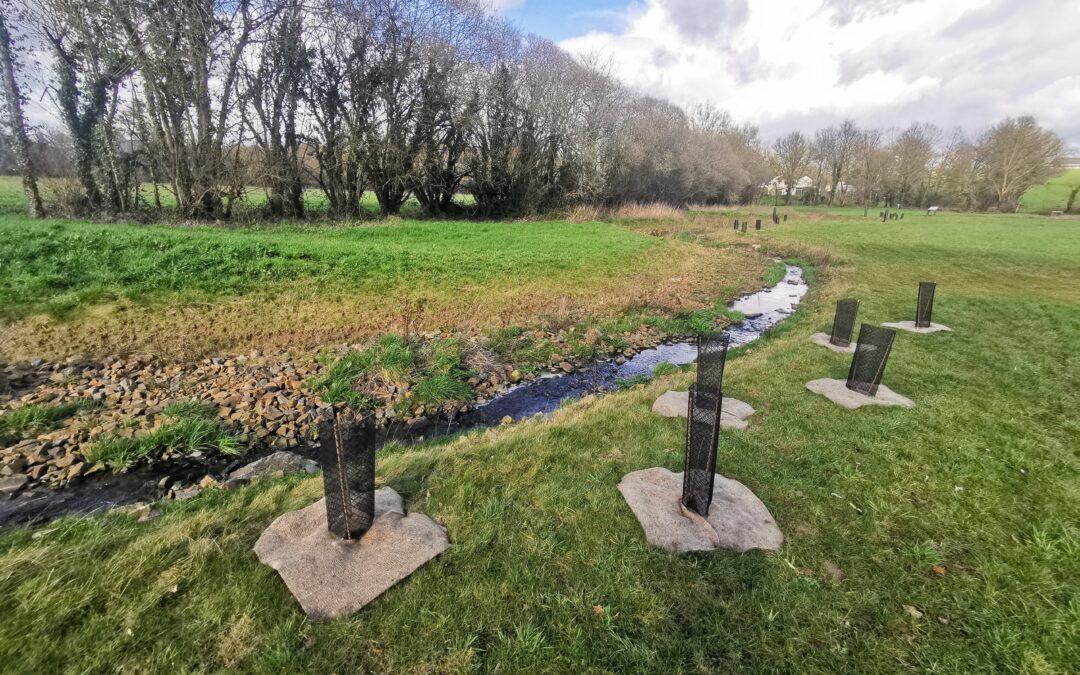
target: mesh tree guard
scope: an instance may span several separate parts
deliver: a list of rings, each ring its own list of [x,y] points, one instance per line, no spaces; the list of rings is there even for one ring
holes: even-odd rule
[[[760,231],[762,223],[762,219],[756,219],[755,224],[755,230],[756,230]]]
[[[738,231],[739,227],[739,222],[736,218],[734,221],[733,229],[737,231]]]
[[[858,299],[842,299],[837,301],[834,321],[830,338],[830,343],[839,347],[846,347],[850,345],[855,320],[857,315],[859,303]]]
[[[320,424],[319,435],[321,441],[320,462],[323,472],[328,528],[332,533],[345,540],[357,539],[371,527],[374,517],[376,431],[370,422],[355,422],[339,417]]]
[[[879,387],[896,332],[888,328],[862,323],[855,352],[853,357],[846,384],[848,389],[870,396],[875,396]]]
[[[931,326],[931,318],[936,287],[936,283],[932,282],[919,282],[918,302],[915,322],[916,327],[925,328]]]
[[[748,221],[743,221],[741,224],[741,231],[742,233],[746,233],[748,229]]]
[[[712,497],[722,400],[722,386],[729,336],[724,333],[705,333],[698,336],[698,350],[696,384],[689,391],[687,434],[685,449],[682,503],[703,517],[707,517]]]

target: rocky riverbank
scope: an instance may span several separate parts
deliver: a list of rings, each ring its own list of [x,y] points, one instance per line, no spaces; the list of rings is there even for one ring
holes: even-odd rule
[[[104,464],[87,460],[95,444],[111,438],[141,439],[168,424],[167,408],[172,404],[195,401],[216,412],[217,422],[231,434],[244,456],[253,457],[273,451],[302,449],[315,437],[317,420],[343,405],[328,402],[314,384],[337,356],[365,345],[343,345],[320,354],[281,352],[267,355],[259,352],[190,362],[165,362],[149,355],[118,356],[97,361],[68,360],[8,364],[0,368],[0,415],[9,417],[21,409],[69,410],[64,417],[24,429],[8,429],[5,445],[0,452],[0,496],[12,496],[34,488],[61,488],[109,470]],[[550,373],[569,373],[597,357],[621,361],[664,341],[666,335],[644,324],[631,331],[606,336],[596,329],[522,332],[511,339],[546,346],[542,363],[517,364],[492,352],[484,339],[462,337],[471,399],[446,401],[436,405],[411,405],[409,386],[383,383],[363,391],[375,402],[373,412],[380,424],[398,421],[411,425],[456,418],[519,383]],[[215,459],[168,449],[146,461],[168,466],[170,462]],[[449,338],[438,332],[418,336],[423,342]],[[589,356],[572,356],[573,351],[586,352]],[[165,482],[162,494],[172,494]]]

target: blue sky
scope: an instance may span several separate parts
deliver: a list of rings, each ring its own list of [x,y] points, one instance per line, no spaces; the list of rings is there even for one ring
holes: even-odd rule
[[[524,30],[557,41],[579,36],[592,31],[613,31],[624,27],[623,15],[629,4],[626,0],[527,0],[523,3],[515,5],[512,1],[503,14]]]
[[[939,125],[946,143],[960,127],[973,137],[1006,116],[1032,114],[1079,150],[1080,138],[1080,0],[486,0],[522,29],[552,39],[572,53],[603,57],[626,84],[685,106],[710,102],[730,111],[737,120],[757,125],[767,140],[793,129],[811,131],[846,118],[889,131],[920,121]]]

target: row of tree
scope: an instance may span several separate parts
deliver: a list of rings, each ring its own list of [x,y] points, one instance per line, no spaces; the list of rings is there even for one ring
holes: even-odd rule
[[[479,215],[500,216],[542,212],[577,203],[608,205],[631,201],[730,203],[751,201],[776,172],[791,186],[806,172],[817,177],[813,199],[914,204],[941,200],[968,207],[1012,204],[1028,185],[1043,179],[1060,150],[1060,140],[1027,118],[1005,121],[974,144],[960,139],[942,148],[937,128],[916,124],[886,143],[884,133],[847,122],[818,132],[812,139],[795,132],[764,148],[754,127],[736,125],[728,114],[708,106],[689,110],[635,93],[595,63],[574,58],[549,41],[521,33],[471,0],[8,0],[9,17],[0,14],[0,53],[9,124],[5,145],[24,175],[31,214],[43,213],[33,170],[56,170],[56,154],[29,133],[21,113],[24,91],[41,89],[61,119],[71,174],[78,180],[67,206],[80,212],[127,212],[170,204],[185,218],[228,218],[252,185],[267,191],[266,211],[279,218],[304,215],[304,189],[320,188],[333,216],[356,217],[365,191],[373,192],[383,213],[395,214],[412,195],[429,214],[458,211],[457,194],[472,194]]]
[[[35,0],[23,4],[16,20],[33,52],[45,55],[43,86],[63,121],[82,210],[127,211],[160,205],[165,190],[184,217],[225,218],[250,186],[265,187],[272,215],[295,217],[304,213],[303,189],[318,186],[334,215],[357,216],[365,190],[374,193],[384,214],[396,213],[411,194],[429,214],[456,210],[455,194],[470,192],[480,215],[496,216],[540,212],[571,203],[609,204],[632,200],[725,201],[749,197],[770,172],[754,128],[736,126],[728,116],[708,107],[688,112],[670,104],[633,93],[598,66],[576,59],[546,40],[521,33],[468,0]],[[8,104],[20,102],[17,57],[5,59],[14,87]],[[21,157],[32,164],[33,149],[25,144]],[[150,198],[137,188],[145,182],[154,186]]]
[[[1054,132],[1040,127],[1032,117],[1006,118],[972,141],[959,129],[948,140],[938,127],[918,122],[895,134],[872,128],[859,128],[852,120],[820,130],[811,137],[795,131],[776,140],[770,149],[774,170],[783,185],[781,190],[786,203],[797,197],[805,202],[851,203],[869,206],[879,204],[913,206],[945,205],[966,209],[1014,210],[1025,191],[1055,175],[1063,152],[1063,142]],[[815,187],[796,193],[799,179],[809,176]]]

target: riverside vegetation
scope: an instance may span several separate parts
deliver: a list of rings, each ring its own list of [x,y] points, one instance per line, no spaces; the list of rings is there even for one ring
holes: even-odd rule
[[[146,523],[122,512],[8,529],[0,535],[0,598],[8,609],[0,630],[0,658],[28,670],[160,669],[333,670],[521,670],[542,663],[559,670],[896,670],[1065,672],[1080,662],[1076,591],[1080,574],[1077,390],[1075,355],[1080,352],[1080,244],[1075,221],[1032,216],[942,214],[881,223],[857,210],[793,209],[787,223],[744,235],[730,231],[730,218],[766,215],[747,209],[688,214],[677,222],[628,221],[612,227],[613,236],[724,253],[776,252],[812,263],[812,294],[801,310],[758,344],[732,355],[724,390],[760,411],[748,432],[721,431],[719,470],[751,487],[769,507],[788,538],[779,553],[673,555],[650,550],[615,487],[623,474],[649,465],[680,469],[684,422],[651,416],[650,405],[661,392],[690,385],[693,374],[678,370],[603,397],[570,403],[545,422],[531,421],[415,446],[388,446],[378,455],[378,479],[449,528],[452,549],[354,616],[319,625],[305,620],[274,571],[259,564],[249,548],[272,518],[319,498],[320,479],[291,476],[160,505],[161,517]],[[837,297],[860,297],[860,319],[874,323],[911,317],[918,280],[938,281],[935,317],[955,332],[935,336],[899,335],[884,381],[917,402],[914,409],[841,410],[804,390],[804,381],[846,373],[847,360],[808,344],[807,335],[827,327]],[[374,360],[352,356],[351,373],[372,373]]]

